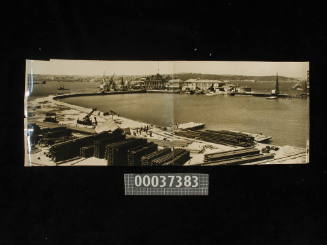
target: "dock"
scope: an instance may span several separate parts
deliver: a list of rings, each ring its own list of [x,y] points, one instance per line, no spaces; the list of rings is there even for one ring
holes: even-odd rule
[[[179,91],[165,90],[146,90],[147,93],[161,93],[174,94],[178,94],[181,92]]]
[[[263,97],[268,97],[272,96],[273,94],[269,93],[265,93],[253,92],[236,92],[233,94],[238,95],[246,96]],[[291,96],[288,94],[277,94],[279,95],[274,95],[275,96],[282,98],[288,98]]]
[[[76,120],[89,112],[91,109],[72,105],[59,101],[57,97],[49,96],[29,102],[29,112],[33,112],[33,116],[27,116],[27,123],[34,123],[43,128],[56,128],[65,127],[76,133],[60,141],[55,139],[56,146],[49,144],[49,146],[36,145],[32,148],[26,147],[25,166],[97,166],[120,165],[121,160],[126,165],[140,166],[153,165],[175,165],[192,166],[199,165],[203,166],[228,165],[250,165],[304,163],[308,162],[306,149],[289,146],[280,146],[271,148],[270,152],[265,150],[270,145],[261,143],[272,138],[268,136],[227,130],[196,130],[204,127],[205,123],[193,122],[178,124],[178,129],[172,132],[163,129],[157,126],[114,115],[105,116],[103,112],[95,111],[98,123],[97,128],[90,128],[76,125]],[[45,114],[54,110],[60,123],[43,122]],[[110,132],[114,132],[120,127],[126,134],[126,138],[113,138]],[[32,143],[30,134],[26,134],[26,145]],[[142,141],[129,140],[131,138],[142,139]],[[107,148],[109,143],[114,144]]]

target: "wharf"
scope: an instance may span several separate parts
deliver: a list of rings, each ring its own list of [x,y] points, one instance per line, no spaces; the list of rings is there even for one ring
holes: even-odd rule
[[[27,123],[35,122],[44,127],[55,127],[64,126],[81,133],[90,135],[95,132],[99,133],[97,129],[102,129],[99,131],[104,131],[118,127],[129,130],[132,136],[140,138],[145,138],[150,142],[154,142],[160,147],[182,148],[190,151],[190,158],[183,166],[203,165],[205,154],[209,154],[213,153],[222,152],[244,148],[240,146],[226,145],[204,141],[197,138],[193,139],[178,135],[173,132],[166,131],[156,126],[130,119],[113,115],[104,116],[102,111],[94,111],[98,121],[98,125],[96,129],[86,128],[76,124],[76,118],[81,118],[92,110],[91,109],[68,104],[58,100],[62,96],[49,96],[29,101],[28,107],[29,112],[32,111],[35,116],[27,117]],[[305,149],[291,146],[278,146],[279,150],[272,152],[275,158],[242,164],[243,165],[276,164],[285,164],[304,163],[308,162],[307,157],[307,153]],[[42,147],[34,151],[26,146],[26,166],[56,166],[56,164],[45,156],[46,148]],[[80,158],[71,160],[61,164],[58,166],[106,166],[106,160],[91,157],[89,158]],[[61,124],[43,122],[44,116],[46,112],[56,112],[58,120]],[[254,146],[260,150],[269,145],[257,142]],[[149,127],[150,134],[144,131],[138,130],[147,126]],[[29,146],[30,143],[26,141],[26,145]]]
[[[146,90],[147,93],[159,93],[174,94],[179,94],[180,92],[181,91],[177,91],[163,90]]]
[[[257,97],[265,97],[276,96],[282,98],[286,98],[291,97],[287,94],[282,94],[274,95],[270,93],[258,93],[252,92],[251,95]]]
[[[89,96],[96,96],[107,95],[124,94],[144,93],[147,91],[143,90],[132,90],[130,91],[114,91],[104,92],[100,92],[94,93],[96,92],[90,93],[74,93],[62,94],[55,96],[50,96],[55,100],[72,97]]]

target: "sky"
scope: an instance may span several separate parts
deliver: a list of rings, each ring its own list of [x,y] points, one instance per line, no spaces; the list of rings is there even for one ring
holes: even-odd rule
[[[164,74],[183,73],[221,74],[240,75],[266,76],[279,74],[280,76],[284,76],[298,78],[306,78],[307,71],[309,70],[309,62],[285,62],[235,61],[107,61],[85,60],[59,60],[54,60],[47,61],[27,60],[26,63],[26,69],[27,73],[36,74],[63,75],[111,75],[115,73],[117,75],[148,75],[158,73]]]

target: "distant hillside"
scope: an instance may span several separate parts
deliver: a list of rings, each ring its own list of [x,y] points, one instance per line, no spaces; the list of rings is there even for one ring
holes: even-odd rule
[[[198,79],[221,80],[252,80],[260,82],[270,82],[276,80],[276,76],[257,76],[235,75],[225,75],[211,74],[189,73],[178,73],[173,75],[175,79],[180,79],[184,81],[190,79]],[[51,81],[68,81],[72,82],[77,81],[83,82],[94,81],[102,81],[104,75],[92,76],[70,75],[51,75],[37,74],[33,74],[34,80],[37,81],[44,80]],[[279,82],[288,82],[293,83],[299,81],[299,79],[281,76],[279,76]],[[124,79],[131,80],[140,79],[143,75],[123,75]],[[121,79],[122,75],[115,75],[115,80]],[[112,75],[106,75],[105,78],[109,80]],[[167,77],[171,77],[171,74],[161,74]]]
[[[236,75],[226,75],[210,74],[190,73],[180,73],[178,74],[174,74],[174,78],[178,78],[182,80],[193,79],[199,78],[200,79],[224,80],[246,80],[265,81],[274,81],[276,80],[276,76],[256,76]],[[295,78],[286,77],[282,76],[279,76],[279,81],[284,82],[298,82],[299,80]]]

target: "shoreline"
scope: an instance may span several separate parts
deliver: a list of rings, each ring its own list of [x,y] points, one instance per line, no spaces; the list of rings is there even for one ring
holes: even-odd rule
[[[95,133],[108,130],[112,130],[118,127],[127,128],[134,132],[135,128],[150,126],[153,133],[153,138],[146,135],[140,135],[137,137],[145,137],[150,141],[152,140],[160,142],[166,140],[167,143],[182,141],[188,141],[194,148],[190,147],[192,158],[183,166],[199,165],[203,164],[203,155],[214,152],[220,152],[232,149],[236,149],[240,147],[221,145],[187,138],[175,135],[173,132],[166,131],[158,126],[128,118],[112,115],[104,116],[102,111],[95,110],[94,114],[98,119],[99,124],[94,129]],[[29,122],[41,122],[43,113],[49,111],[57,111],[59,119],[59,125],[72,127],[85,128],[79,125],[77,127],[76,118],[83,117],[81,113],[86,115],[93,108],[79,106],[60,101],[60,99],[72,97],[91,96],[95,96],[121,94],[146,93],[143,89],[136,91],[120,91],[101,93],[73,93],[57,95],[51,95],[44,97],[35,98],[27,104],[28,97],[26,99],[25,110],[27,114],[28,107],[37,108],[40,106],[40,112],[35,111],[36,118],[31,120],[29,116],[25,118],[25,128]],[[241,165],[279,164],[290,164],[294,163],[301,164],[308,162],[307,149],[299,147],[285,145],[280,147],[280,151],[276,153],[276,158],[273,159],[244,164]],[[103,159],[97,159],[93,157],[80,161],[72,161],[69,163],[62,164],[59,166],[105,166]],[[26,154],[30,155],[28,160],[25,156],[25,166],[33,166],[42,165],[42,160],[46,161],[43,165],[54,166],[58,164],[51,165],[48,160],[43,158],[38,161],[32,160],[32,155],[26,133],[25,134],[25,142]],[[255,147],[261,149],[270,144],[257,143]],[[205,147],[212,146],[213,150]],[[192,154],[192,150],[197,153]],[[40,157],[39,153],[36,157]],[[204,152],[200,153],[202,149]]]

